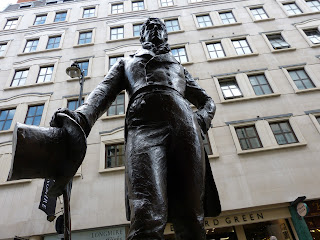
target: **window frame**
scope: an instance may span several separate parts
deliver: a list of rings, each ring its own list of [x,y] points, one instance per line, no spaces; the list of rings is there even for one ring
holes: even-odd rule
[[[218,79],[219,93],[220,91],[223,98],[225,101],[232,100],[240,98],[244,98],[244,96],[243,92],[242,92],[237,80],[236,76],[229,76],[231,77],[226,77]],[[224,92],[222,88],[221,83],[226,82],[231,82],[231,81],[235,82],[235,87],[236,85],[237,89],[240,93],[240,95],[236,96],[235,97],[233,93],[230,89],[229,84],[228,87],[229,89],[232,93],[233,97],[227,97]]]
[[[268,47],[272,53],[277,53],[287,51],[294,51],[297,49],[294,46],[287,41],[288,37],[287,38],[287,33],[284,31],[271,31],[273,32],[269,32],[261,33],[261,34],[266,43]],[[289,48],[285,48],[275,49],[272,45],[268,37],[273,35],[280,35],[283,40],[290,46]]]
[[[125,9],[124,2],[114,2],[116,3],[111,3],[110,12],[112,14],[120,14],[125,12]],[[114,10],[113,7],[114,6],[120,6],[118,5],[122,5],[122,10],[123,11],[119,12],[119,8],[117,8],[117,12],[116,13],[112,11]]]
[[[145,1],[143,0],[132,0],[131,3],[131,10],[135,12],[138,11],[146,10]],[[134,5],[133,7],[134,3],[139,3],[137,2],[142,2],[143,4],[143,8],[141,9],[134,10]],[[139,6],[138,7],[139,9]]]
[[[17,107],[4,107],[6,108],[1,108],[0,111],[0,116],[3,111],[8,111],[7,115],[6,113],[6,118],[4,120],[0,120],[0,122],[4,122],[3,126],[0,129],[0,133],[3,132],[1,133],[8,131],[12,130],[12,129],[15,124],[14,123],[13,125],[16,114]],[[9,119],[11,121],[10,125],[8,129],[3,129],[8,119],[8,116],[9,112],[11,111],[14,110],[14,113],[12,119]]]
[[[231,41],[231,43],[235,52],[236,56],[241,56],[252,55],[254,53],[254,49],[252,48],[250,43],[247,38],[248,37],[243,37],[241,38],[236,38],[230,39]],[[247,46],[250,50],[250,53],[248,53],[238,54],[237,49],[234,45],[234,43],[232,42],[239,41],[243,41],[241,40],[245,40],[247,44]],[[242,47],[241,45],[241,49],[243,49]]]
[[[313,11],[313,7],[311,7],[308,3],[308,2],[312,2],[316,0],[306,0],[306,3],[308,7],[309,7],[312,12],[319,12],[320,10],[320,2],[319,5],[319,9],[315,11]],[[317,8],[316,5],[315,8]]]
[[[297,1],[288,1],[290,2],[285,2],[281,3],[283,9],[285,13],[288,17],[297,16],[298,16],[304,13],[302,10],[302,9],[297,3]],[[290,4],[295,4],[297,8],[298,10],[299,8],[300,13],[290,14],[289,13],[286,8],[285,6]]]
[[[79,63],[87,61],[89,62],[88,65],[88,69],[87,76],[84,76],[84,79],[90,79],[92,76],[92,70],[93,60],[93,56],[89,56],[89,57],[78,58],[74,59],[70,59],[69,67],[72,63],[77,62]],[[69,76],[67,80],[68,81],[79,81],[79,78],[75,77],[76,78],[72,78]]]
[[[60,11],[55,11],[55,13],[53,21],[54,23],[67,22],[69,17],[69,10],[58,10]],[[66,13],[66,15],[65,20],[61,21],[55,21],[58,14],[62,14],[60,13]]]
[[[250,150],[259,148],[263,148],[263,145],[258,134],[257,130],[255,125],[248,125],[244,126],[238,127],[235,128],[238,139],[242,150]],[[259,146],[257,147],[253,147],[251,141],[249,140],[253,138],[256,138],[258,140]],[[253,128],[255,135],[254,137],[250,137],[247,132],[248,127],[249,128]],[[245,133],[245,137],[243,138],[241,138],[238,134],[238,129],[243,129]],[[250,148],[244,149],[244,148],[241,143],[241,139],[242,141],[243,139],[248,141],[245,141],[248,143],[249,147]]]
[[[140,26],[140,30],[141,30],[141,27],[143,23],[133,23],[132,26],[132,34],[133,38],[140,38],[140,31],[139,32],[139,36],[135,36],[134,33],[135,33],[134,28],[136,26]]]
[[[209,12],[207,13],[203,13],[194,15],[195,20],[197,29],[205,29],[214,27],[214,24],[213,23],[211,14]],[[203,27],[200,26],[198,18],[201,17],[205,17],[203,16],[208,16],[210,20],[211,24],[212,25],[207,26],[207,25]]]
[[[108,70],[107,73],[116,62],[111,66],[110,63],[112,58],[123,58],[124,56],[124,54],[120,54],[116,55],[112,55],[108,56],[107,67]]]
[[[82,11],[82,19],[86,19],[96,17],[97,15],[97,6],[84,6],[86,7],[81,7],[83,8]],[[87,10],[94,10],[94,12],[92,16],[91,17],[91,13],[89,13],[89,16],[85,16],[85,11]]]
[[[42,65],[44,66],[39,66],[39,70],[36,82],[38,84],[44,83],[53,82],[55,71],[55,65]],[[43,68],[47,68],[46,72],[44,76],[44,80],[45,80],[47,76],[51,75],[50,77],[50,81],[45,81],[39,82],[39,78],[41,75],[40,76],[41,72],[41,71]],[[47,74],[48,68],[51,67],[52,67],[52,71],[51,74]]]
[[[299,142],[296,135],[295,134],[292,127],[291,126],[289,121],[287,120],[283,121],[276,121],[269,123],[269,125],[277,142],[278,145],[284,145],[297,143]],[[291,142],[291,143],[288,141],[286,136],[284,135],[287,133],[291,133],[293,135],[295,142]],[[275,133],[272,129],[271,125],[273,125],[276,124],[279,126],[281,133]],[[282,135],[285,139],[286,143],[280,144],[276,136],[277,135]],[[279,124],[286,123],[290,131],[286,132],[285,132]]]
[[[291,48],[291,45],[286,41],[282,35],[282,33],[275,33],[273,34],[266,34],[267,39],[268,39],[271,46],[272,46],[273,50],[281,50]],[[288,45],[287,47],[276,48],[271,41],[272,40],[278,40],[282,41]],[[275,39],[270,39],[270,37],[273,38]]]
[[[0,55],[0,59],[5,57],[7,53],[11,43],[11,40],[7,41],[2,41],[1,40],[0,45],[6,45],[6,46],[5,50],[4,50],[2,55]]]
[[[108,110],[106,112],[106,117],[109,118],[124,117],[126,112],[125,105],[126,107],[126,95],[124,91],[123,91],[119,93],[114,101],[110,106]],[[113,115],[109,115],[109,110],[111,106],[115,106],[115,114]],[[117,104],[117,100],[120,95],[123,95],[123,103]],[[121,114],[117,113],[118,106],[123,106],[123,113]]]
[[[91,28],[87,29],[82,29],[77,31],[75,35],[74,43],[73,47],[82,47],[94,45],[95,43],[96,28]],[[78,44],[81,32],[82,33],[89,32],[91,31],[92,33],[91,41],[90,43]]]
[[[318,79],[317,74],[313,73],[311,66],[307,65],[295,65],[297,66],[287,67],[280,67],[290,84],[296,94],[313,91],[317,91],[320,90],[320,86],[319,77]],[[304,89],[300,90],[296,85],[292,79],[289,73],[289,71],[293,70],[297,70],[299,69],[303,69],[309,77],[315,86],[314,88]]]
[[[175,4],[174,0],[158,0],[159,7],[162,8],[175,6]],[[172,2],[172,5],[168,5],[164,6],[163,3],[163,1],[167,1],[164,3],[168,4],[168,2]]]
[[[32,38],[30,39],[26,39],[24,48],[23,49],[23,54],[28,54],[33,53],[39,51],[37,50],[39,45],[40,39],[41,38]],[[30,41],[34,42],[37,41],[37,43],[36,47],[34,51],[30,51],[26,52],[26,50],[28,42],[32,42]],[[30,49],[31,50],[33,46],[33,43]]]
[[[20,69],[14,69],[14,73],[10,83],[10,88],[15,87],[19,87],[27,85],[26,83],[27,83],[28,78],[30,70],[30,68],[22,68]],[[26,78],[25,76],[24,84],[20,85],[20,81],[21,81],[22,78],[18,78],[21,79],[19,80],[19,84],[15,86],[12,86],[14,80],[17,80],[15,79],[17,72],[26,72],[24,71],[28,71],[27,74]]]
[[[124,128],[119,128],[111,131],[101,132],[100,135],[100,154],[99,169],[99,173],[103,174],[104,173],[120,171],[124,171],[125,170],[125,166],[110,168],[105,168],[105,160],[106,152],[105,147],[106,145],[119,144],[124,144],[124,137],[123,139],[124,133]]]
[[[182,63],[180,62],[176,59],[181,65],[193,64],[191,63],[193,63],[190,58],[192,56],[189,54],[189,50],[188,46],[189,48],[188,44],[180,44],[178,45],[172,45],[171,48],[171,52],[172,54],[172,50],[181,49],[179,48],[184,48],[187,60],[187,61]],[[180,56],[179,54],[179,58],[180,60]],[[174,56],[173,53],[172,55]]]
[[[109,34],[109,41],[117,41],[125,39],[125,30],[124,25],[120,25],[116,26],[110,26],[109,31],[110,29]],[[116,34],[112,34],[112,30],[114,30],[117,29],[117,35],[116,33],[117,38],[116,39],[112,39],[112,36]],[[118,38],[119,35],[118,30],[121,29],[122,29],[122,38]]]
[[[238,21],[232,9],[231,10],[219,11],[218,13],[220,20],[222,24],[222,25],[226,26],[232,24],[237,24],[238,22]],[[228,14],[226,13],[231,13],[235,22],[229,23],[231,22],[225,23],[224,24],[222,17],[221,19],[221,14]]]
[[[40,126],[40,125],[43,120],[43,118],[45,105],[43,102],[43,104],[39,104],[33,105],[35,104],[29,105],[28,104],[28,109],[26,115],[24,123],[25,124],[32,126]],[[40,120],[38,125],[35,125],[33,124],[36,117],[40,116],[41,115],[36,115],[39,106],[42,106],[42,111]],[[35,113],[36,114],[32,116],[28,116],[30,108],[33,108],[31,107],[36,107]],[[32,119],[32,124],[28,124],[26,123],[28,118],[31,117],[32,117],[33,121]]]
[[[17,29],[19,22],[20,24],[21,17],[9,17],[11,18],[7,18],[2,29],[5,30],[13,30]],[[11,23],[10,28],[6,29],[7,25],[9,21],[16,21],[15,27],[13,28],[11,28],[12,24]]]
[[[46,24],[47,23],[48,15],[47,13],[42,13],[44,14],[37,14],[35,17],[33,24],[33,26],[37,26]],[[36,24],[38,16],[39,17],[45,17],[45,19],[43,23],[40,23]]]
[[[177,21],[178,23],[179,28],[178,30],[168,31],[168,28],[167,31],[168,35],[169,34],[180,32],[181,32],[183,31],[181,25],[179,18],[180,17],[173,17],[169,18],[163,19],[163,21],[166,27],[167,28],[166,23],[166,22],[171,21]]]
[[[316,47],[320,47],[320,42],[318,43],[313,43],[310,39],[306,33],[306,31],[317,31],[319,34],[320,37],[320,31],[318,27],[319,26],[313,26],[315,27],[299,28],[298,29],[310,47],[314,48]]]
[[[203,42],[204,47],[203,45],[204,49],[205,47],[205,52],[207,56],[207,60],[217,60],[227,58],[227,54],[225,49],[223,45],[221,40],[219,41],[217,41]],[[222,50],[224,54],[224,56],[222,57],[212,58],[209,50],[208,45],[213,44],[217,44],[218,42],[221,46]]]
[[[60,34],[61,35],[56,35],[48,36],[48,38],[46,46],[46,50],[52,50],[61,49],[62,41],[62,35]],[[48,48],[50,39],[55,38],[55,39],[57,38],[60,37],[59,44],[57,47],[53,48]],[[53,46],[56,44],[55,40]]]

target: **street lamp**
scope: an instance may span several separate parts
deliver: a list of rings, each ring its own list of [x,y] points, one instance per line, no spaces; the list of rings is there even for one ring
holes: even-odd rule
[[[84,71],[81,70],[78,63],[76,62],[74,62],[71,66],[66,69],[66,74],[72,78],[76,78],[77,77],[79,78],[80,90],[78,101],[78,103],[77,107],[79,107],[81,105],[83,92],[84,76]]]

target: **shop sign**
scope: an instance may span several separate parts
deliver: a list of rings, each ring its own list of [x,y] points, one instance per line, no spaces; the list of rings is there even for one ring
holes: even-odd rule
[[[125,240],[125,227],[117,227],[115,228],[110,228],[98,229],[89,231],[73,232],[72,235],[72,240]],[[49,235],[51,236],[46,236],[45,235],[44,240],[61,240],[61,235]]]
[[[215,218],[205,218],[205,228],[207,229],[227,227],[239,225],[243,225],[248,224],[261,222],[274,220],[284,218],[291,218],[288,208],[281,208],[279,209],[272,209],[260,211],[250,212],[224,216],[219,216]],[[166,228],[165,229],[165,234],[168,234],[173,233],[174,229],[172,224],[167,224]]]
[[[307,215],[309,211],[307,204],[305,203],[304,203],[301,202],[297,204],[297,212],[299,216],[303,217]]]

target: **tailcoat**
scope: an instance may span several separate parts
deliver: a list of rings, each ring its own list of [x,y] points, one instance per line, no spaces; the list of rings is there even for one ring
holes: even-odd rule
[[[133,131],[130,120],[133,114],[130,110],[136,99],[144,95],[154,91],[160,95],[164,92],[168,92],[181,100],[188,110],[191,102],[198,110],[194,113],[185,112],[185,116],[193,115],[189,117],[197,120],[190,123],[199,129],[198,133],[204,135],[210,127],[215,111],[215,106],[213,101],[197,83],[183,66],[173,57],[171,53],[166,53],[157,55],[151,51],[146,49],[140,49],[134,54],[126,58],[122,58],[114,65],[101,83],[93,90],[84,104],[75,111],[79,116],[79,120],[87,135],[88,135],[95,122],[109,107],[122,90],[126,90],[130,100],[126,116],[125,137],[126,143],[128,140],[128,134]],[[221,212],[221,208],[218,193],[213,178],[209,162],[205,153],[205,160],[198,170],[205,176],[205,181],[201,196],[204,197],[204,207],[205,216],[217,216]],[[128,172],[126,169],[126,190],[127,218],[130,219],[130,201],[131,197],[128,188],[131,183],[130,178],[128,182]],[[135,146],[130,147],[134,152]],[[137,103],[142,105],[142,100]],[[126,159],[130,164],[131,159]],[[203,146],[201,137],[201,145],[198,147]],[[130,153],[126,152],[127,158]],[[190,176],[191,180],[194,177]]]

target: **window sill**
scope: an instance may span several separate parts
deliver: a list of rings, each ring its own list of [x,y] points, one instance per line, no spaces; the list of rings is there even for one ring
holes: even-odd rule
[[[312,88],[300,90],[295,90],[296,95],[297,94],[309,92],[320,91],[320,87],[314,87],[316,88]]]
[[[222,104],[227,103],[237,102],[251,100],[261,99],[273,97],[277,97],[281,95],[280,93],[273,93],[271,94],[267,94],[258,96],[246,97],[231,99],[227,100],[223,99],[221,102]]]
[[[55,51],[61,50],[63,49],[59,47],[59,48],[45,49],[46,50],[37,51],[37,53],[43,53]]]
[[[255,20],[252,22],[257,23],[262,22],[271,21],[275,20],[275,18],[269,18],[265,19]]]
[[[24,53],[26,52],[21,53],[18,53],[17,56],[23,56],[32,54],[36,54],[40,52],[41,51],[34,51],[32,52]]]
[[[119,39],[107,40],[106,43],[109,43],[121,41],[131,40],[141,38],[137,36],[136,37],[124,38]]]
[[[315,44],[311,43],[309,44],[311,48],[315,48],[320,47],[320,42],[319,44]]]
[[[257,56],[260,54],[258,53],[252,53],[248,54],[238,55],[233,56],[229,56],[218,58],[213,58],[215,59],[211,58],[207,59],[207,61],[215,61],[228,60],[236,58],[241,58],[246,57]]]
[[[79,18],[79,21],[83,21],[88,20],[95,19],[98,17],[96,16],[92,16],[94,17],[89,17],[83,18],[85,17]]]
[[[186,65],[190,65],[194,63],[192,62],[186,62],[182,63],[179,63],[184,66]]]
[[[178,7],[175,3],[174,5],[166,6],[160,6],[159,9],[166,9],[172,7],[170,8]]]
[[[272,52],[273,53],[286,52],[290,51],[294,51],[297,49],[295,48],[287,48],[283,49],[277,49],[279,50],[272,49],[271,53]]]
[[[123,166],[119,167],[117,167],[105,169],[99,170],[99,173],[103,173],[112,172],[122,171],[125,170],[125,167]]]
[[[123,114],[118,114],[120,115],[106,116],[101,117],[101,120],[107,120],[114,119],[123,118],[127,115]]]
[[[258,148],[249,150],[237,150],[237,154],[241,155],[244,154],[260,152],[273,150],[284,149],[288,148],[297,147],[306,146],[307,144],[307,142],[298,142],[300,143],[296,143],[281,145],[279,145],[267,147]]]
[[[11,126],[9,130],[2,130],[0,131],[0,135],[3,134],[8,134],[6,133],[11,134],[13,133],[13,129],[11,129]]]
[[[209,155],[208,156],[209,160],[212,159],[219,158],[219,154],[217,153]]]
[[[25,88],[38,86],[45,85],[49,85],[55,83],[52,81],[48,82],[45,82],[32,84],[19,86],[9,87],[4,88],[3,90],[13,90],[21,88]]]
[[[286,15],[290,18],[294,17],[305,16],[310,15],[319,14],[319,11],[315,12],[311,12],[298,14],[292,15]]]
[[[176,31],[168,32],[169,35],[174,34],[186,32],[183,30],[178,30]]]
[[[83,47],[95,45],[94,44],[93,42],[84,44],[79,44],[72,46],[75,48]]]
[[[0,183],[0,186],[7,186],[17,184],[29,183],[33,181],[30,179],[22,179],[24,180],[19,180],[9,181],[2,183]]]

